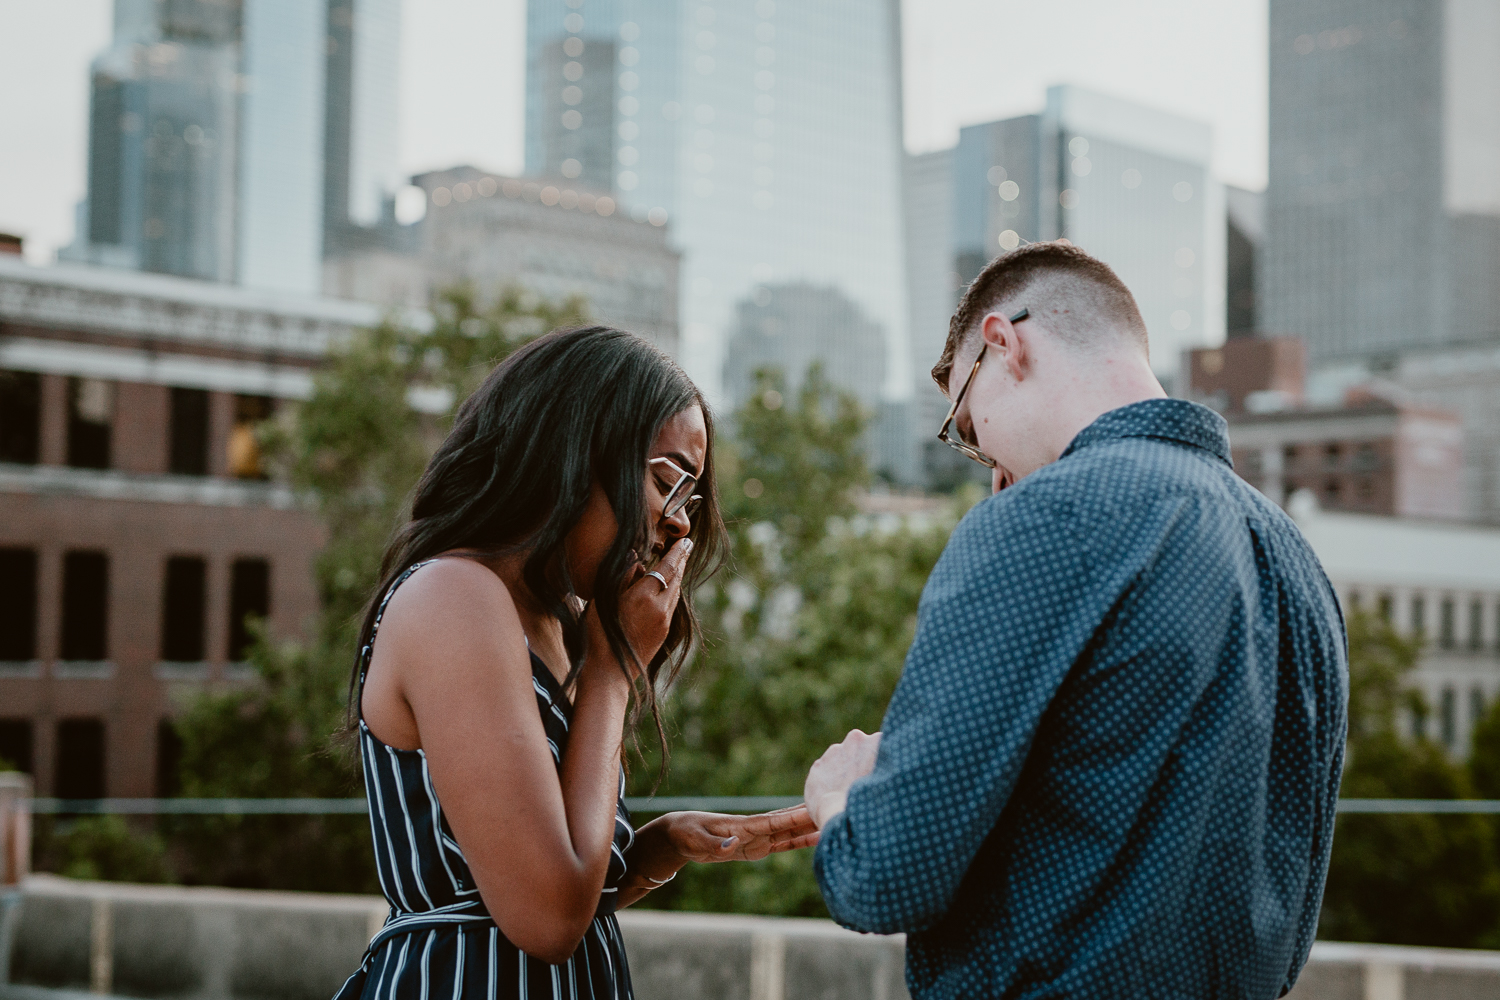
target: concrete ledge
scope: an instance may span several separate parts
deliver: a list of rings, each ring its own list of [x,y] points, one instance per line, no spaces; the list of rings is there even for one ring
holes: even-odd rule
[[[371,897],[132,885],[73,881],[39,874],[27,880],[12,944],[9,978],[18,985],[156,997],[328,999],[356,967],[366,943],[388,913],[385,901]]]
[[[67,1000],[119,996],[208,1000],[327,1000],[357,966],[366,943],[388,913],[384,900],[372,897],[79,882],[40,874],[26,880],[9,954],[12,984],[0,983],[0,1000]],[[822,920],[628,910],[620,915],[638,1000],[904,1000],[904,938],[859,935]],[[1500,952],[1328,943],[1317,943],[1292,1000],[1471,1000],[1500,997]]]

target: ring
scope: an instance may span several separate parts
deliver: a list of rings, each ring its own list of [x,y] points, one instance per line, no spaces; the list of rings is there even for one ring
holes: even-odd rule
[[[656,571],[651,571],[645,575],[656,579],[661,583],[664,592],[668,587],[668,582],[662,574]]]

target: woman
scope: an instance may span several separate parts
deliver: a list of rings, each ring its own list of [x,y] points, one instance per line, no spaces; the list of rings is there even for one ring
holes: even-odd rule
[[[670,880],[686,862],[757,858],[814,843],[817,835],[802,807],[753,817],[674,812],[634,830],[623,802],[622,733],[645,710],[661,722],[653,691],[676,672],[696,635],[691,595],[721,552],[723,528],[714,493],[710,414],[698,390],[672,361],[643,340],[616,330],[595,327],[552,332],[520,349],[496,368],[463,407],[416,488],[412,516],[385,554],[384,579],[366,616],[351,691],[351,719],[361,746],[379,877],[393,912],[338,997],[631,997],[628,969],[614,912]]]

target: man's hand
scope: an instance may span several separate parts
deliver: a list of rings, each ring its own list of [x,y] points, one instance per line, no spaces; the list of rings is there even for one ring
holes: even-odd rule
[[[856,729],[850,731],[842,742],[831,746],[811,767],[804,788],[804,800],[813,823],[821,830],[828,821],[844,810],[849,788],[857,780],[873,771],[880,740],[880,733],[871,735]]]

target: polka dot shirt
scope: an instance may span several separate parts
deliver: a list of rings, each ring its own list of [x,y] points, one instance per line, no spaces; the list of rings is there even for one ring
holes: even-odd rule
[[[1157,399],[1108,412],[1079,434],[1059,460],[980,504],[957,527],[922,596],[917,633],[887,715],[876,769],[851,789],[846,811],[827,826],[814,861],[827,906],[838,921],[859,931],[908,933],[907,983],[915,998],[1275,998],[1294,984],[1314,937],[1328,861],[1346,730],[1347,656],[1342,616],[1320,564],[1289,517],[1232,473],[1225,421],[1211,410],[1182,400]]]

